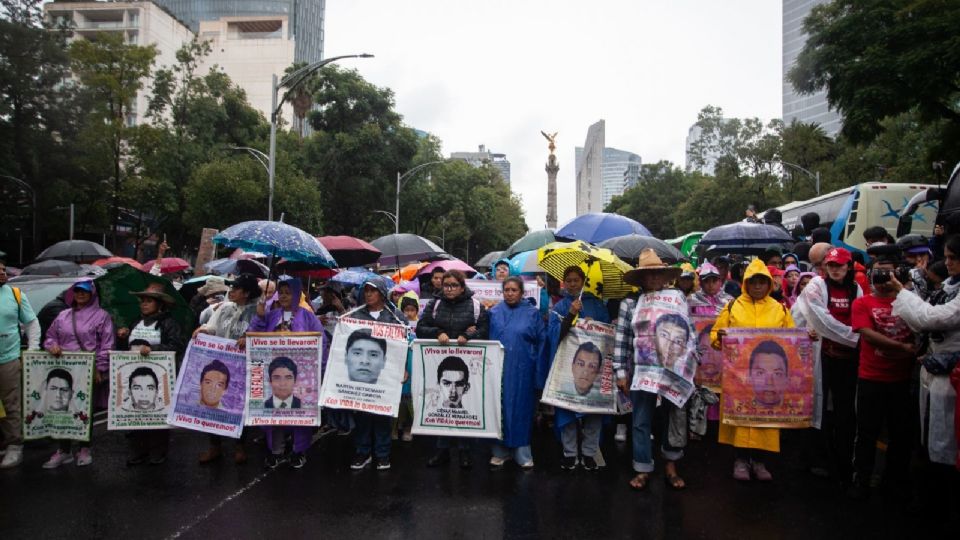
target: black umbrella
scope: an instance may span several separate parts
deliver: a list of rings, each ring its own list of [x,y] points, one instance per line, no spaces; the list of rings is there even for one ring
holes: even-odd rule
[[[42,261],[55,259],[72,261],[76,262],[90,260],[94,260],[106,257],[111,257],[112,253],[103,246],[95,242],[84,240],[66,240],[54,244],[43,251],[35,260]]]
[[[378,263],[382,266],[394,266],[398,267],[402,264],[418,261],[427,261],[449,259],[450,257],[444,250],[432,242],[415,234],[405,233],[387,235],[374,240],[370,243],[382,253]]]
[[[778,226],[765,224],[745,222],[739,222],[731,224],[715,227],[706,232],[700,241],[700,245],[731,246],[745,246],[793,243],[794,239],[786,230]]]
[[[77,264],[72,262],[59,260],[46,260],[29,265],[23,268],[21,275],[72,276],[77,276],[82,268]]]
[[[653,249],[660,258],[672,264],[681,260],[684,258],[683,254],[674,247],[667,243],[654,237],[635,234],[629,234],[608,239],[598,244],[598,247],[609,249],[618,256],[624,259],[638,259],[641,251],[648,248]]]
[[[495,262],[503,257],[504,251],[493,251],[488,253],[479,259],[473,266],[479,269],[489,269]]]

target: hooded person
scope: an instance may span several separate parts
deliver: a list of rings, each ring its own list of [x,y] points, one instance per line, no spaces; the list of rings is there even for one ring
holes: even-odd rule
[[[715,317],[733,298],[723,290],[723,284],[719,270],[713,265],[709,263],[703,263],[698,269],[700,289],[687,299],[691,316]]]
[[[114,348],[114,329],[112,320],[108,313],[100,307],[96,288],[92,280],[80,280],[65,292],[64,302],[70,307],[59,314],[47,330],[43,347],[51,354],[58,357],[65,351],[96,352],[96,368],[94,374],[94,405],[99,408],[106,408],[109,392],[109,364],[109,351]],[[60,440],[58,449],[42,467],[51,469],[73,461],[70,440]],[[93,462],[89,442],[78,442],[77,466],[85,466]]]
[[[491,275],[493,279],[499,282],[502,282],[511,275],[511,267],[510,260],[506,258],[502,258],[493,263]]]
[[[814,346],[814,410],[812,425],[823,432],[818,446],[811,449],[815,459],[823,461],[827,446],[835,459],[834,467],[842,482],[849,482],[853,474],[852,465],[856,424],[855,405],[859,354],[857,350],[860,335],[852,328],[852,304],[864,294],[854,279],[851,254],[843,248],[832,248],[825,253],[822,265],[823,274],[813,278],[799,295],[791,311],[798,326],[814,329],[823,339]],[[824,422],[828,394],[833,407],[832,422]],[[814,468],[821,469],[823,464],[814,463]]]
[[[723,337],[727,328],[794,328],[794,322],[789,311],[781,304],[769,296],[773,288],[773,279],[766,266],[760,259],[754,259],[745,270],[741,295],[720,312],[711,332],[711,344],[714,349],[721,350]],[[780,452],[779,429],[725,425],[721,419],[719,430],[719,443],[735,446],[734,479],[748,481],[752,473],[758,480],[767,481],[772,480],[772,476],[766,468],[763,459],[764,452]]]
[[[788,309],[792,308],[796,298],[794,291],[799,283],[800,275],[802,272],[796,264],[790,264],[785,267],[781,283],[781,290],[783,297],[783,302]]]

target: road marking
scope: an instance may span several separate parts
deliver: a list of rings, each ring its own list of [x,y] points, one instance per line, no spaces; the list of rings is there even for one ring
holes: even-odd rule
[[[186,525],[182,527],[173,534],[167,538],[171,540],[178,538],[209,517],[229,502],[238,497],[250,489],[274,471],[276,469],[270,469],[258,476],[245,486],[222,500],[216,505]]]

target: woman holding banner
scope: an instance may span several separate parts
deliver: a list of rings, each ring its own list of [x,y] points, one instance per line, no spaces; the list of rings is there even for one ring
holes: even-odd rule
[[[488,313],[481,303],[473,297],[473,293],[467,288],[465,275],[460,270],[449,270],[444,273],[440,283],[442,294],[429,303],[417,325],[416,336],[422,339],[435,339],[442,345],[448,345],[453,338],[461,346],[471,339],[487,339],[489,331]],[[448,463],[450,442],[447,438],[439,437],[436,444],[437,451],[428,461],[427,466],[434,467]],[[471,448],[473,439],[467,438],[458,438],[460,468],[472,468]]]
[[[564,297],[553,306],[548,325],[548,352],[544,359],[545,366],[540,371],[543,377],[538,383],[542,386],[560,343],[565,335],[564,328],[569,329],[578,317],[605,323],[610,323],[610,317],[606,306],[599,298],[583,290],[586,278],[584,270],[579,266],[570,266],[564,270],[563,278]],[[574,470],[580,463],[586,470],[593,471],[600,467],[595,458],[599,452],[599,442],[604,415],[595,414],[582,414],[556,407],[555,412],[555,425],[560,435],[564,456],[561,462],[561,467],[566,470]]]
[[[323,335],[323,328],[316,316],[310,311],[302,307],[299,302],[301,295],[301,284],[298,278],[280,279],[277,289],[277,300],[273,305],[271,310],[267,311],[264,300],[256,303],[256,315],[248,328],[248,332],[316,332]],[[285,438],[288,433],[293,436],[293,448],[289,460],[290,468],[301,469],[306,463],[306,452],[310,446],[313,428],[309,427],[295,427],[269,426],[263,428],[266,434],[268,448],[271,452],[265,460],[265,465],[272,470],[288,459],[285,453]]]
[[[756,258],[745,270],[741,295],[721,311],[711,333],[711,344],[714,349],[721,350],[723,338],[727,328],[794,328],[794,322],[789,312],[782,304],[770,297],[773,287],[773,279],[764,262]],[[719,430],[719,443],[735,446],[734,478],[741,481],[749,481],[752,473],[757,480],[770,481],[773,477],[764,464],[764,456],[768,453],[778,453],[780,449],[779,428],[764,428],[726,425],[721,419]],[[811,330],[811,337],[815,339],[815,333]]]
[[[502,380],[503,424],[503,439],[493,445],[490,466],[501,469],[508,460],[513,459],[522,469],[531,469],[534,465],[530,444],[534,411],[536,406],[536,385],[541,378],[536,371],[544,364],[542,357],[545,352],[546,334],[543,322],[538,309],[528,302],[523,301],[524,283],[519,277],[505,277],[502,287],[504,301],[490,310],[490,339],[500,341],[504,348],[505,357]]]
[[[94,372],[94,405],[99,408],[106,408],[109,391],[109,352],[114,346],[114,330],[111,318],[107,312],[100,307],[95,286],[91,280],[82,280],[75,283],[65,294],[64,302],[71,307],[59,313],[47,331],[43,347],[52,355],[59,356],[65,351],[96,352],[96,368]],[[42,466],[46,469],[52,469],[73,461],[70,440],[60,440],[58,449]],[[92,456],[89,442],[79,442],[76,462],[78,466],[85,466],[92,463]]]
[[[257,312],[257,300],[261,294],[261,290],[255,277],[249,274],[242,274],[230,284],[227,301],[223,302],[207,323],[197,328],[194,333],[194,337],[201,333],[214,335],[218,337],[237,340],[238,346],[242,348],[245,340],[244,335]],[[219,459],[222,454],[222,441],[228,437],[210,434],[210,447],[199,456],[199,464],[206,464]],[[244,446],[247,433],[245,429],[237,442],[234,454],[234,460],[236,464],[242,464],[248,461]]]

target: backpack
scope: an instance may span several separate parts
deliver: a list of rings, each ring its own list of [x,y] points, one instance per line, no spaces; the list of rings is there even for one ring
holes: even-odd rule
[[[20,320],[22,309],[22,292],[19,288],[10,286],[12,291],[18,308],[18,321]]]

